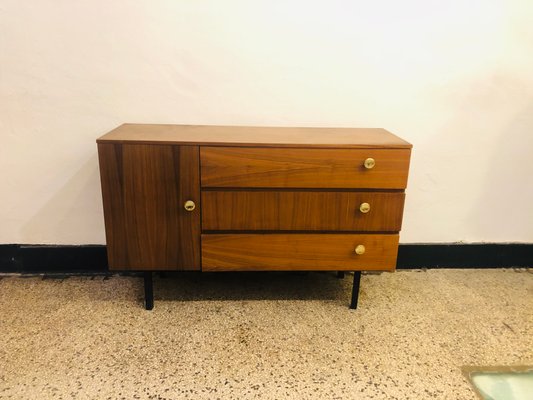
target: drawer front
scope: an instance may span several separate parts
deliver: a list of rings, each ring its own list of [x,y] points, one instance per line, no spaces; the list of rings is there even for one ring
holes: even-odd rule
[[[229,230],[324,231],[384,231],[391,232],[400,231],[405,194],[401,193],[296,191],[256,191],[244,190],[230,191],[202,191],[202,229],[206,231]]]
[[[351,188],[402,189],[406,187],[410,155],[410,149],[320,149],[221,147],[201,147],[200,153],[201,163],[201,186],[206,187],[238,187],[301,188]],[[376,164],[371,168],[365,168],[365,160],[372,158]]]
[[[352,234],[202,234],[202,271],[229,271],[236,270],[251,271],[274,270],[395,270],[399,236],[395,234],[368,234],[364,235]],[[364,254],[357,254],[355,250],[359,246],[364,246]]]

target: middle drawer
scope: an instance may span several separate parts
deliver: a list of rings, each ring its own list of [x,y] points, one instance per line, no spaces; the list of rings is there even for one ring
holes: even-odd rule
[[[258,231],[371,231],[393,232],[401,230],[401,225],[405,194],[401,192],[297,191],[228,190],[203,190],[202,195],[202,231],[225,231],[229,230]]]

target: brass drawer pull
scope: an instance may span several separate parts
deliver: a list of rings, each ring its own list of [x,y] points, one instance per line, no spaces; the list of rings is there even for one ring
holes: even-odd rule
[[[357,245],[355,249],[355,253],[359,255],[363,255],[365,253],[365,249],[366,250],[364,245]]]
[[[375,165],[375,160],[372,158],[366,158],[364,162],[364,167],[367,169],[372,169]]]
[[[368,213],[370,210],[370,204],[365,202],[363,204],[362,202],[359,208],[359,209],[361,213]]]
[[[196,207],[194,202],[190,200],[187,200],[184,204],[185,211],[186,210],[190,212],[194,210],[195,208]]]

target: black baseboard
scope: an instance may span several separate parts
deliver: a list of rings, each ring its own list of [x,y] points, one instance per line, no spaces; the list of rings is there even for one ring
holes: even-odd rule
[[[397,268],[402,269],[425,268],[489,268],[522,267],[533,267],[533,244],[499,243],[492,243],[488,244],[408,244],[400,245],[398,255]]]
[[[397,269],[441,268],[486,268],[533,267],[533,244],[402,244],[399,248]],[[106,247],[102,245],[82,245],[78,246],[56,245],[28,245],[9,244],[0,246],[0,273],[108,273]]]
[[[100,273],[108,271],[106,246],[100,245],[81,245],[77,246],[61,245],[26,245],[11,244],[7,245],[0,245],[0,272],[29,273],[77,272],[92,273]]]

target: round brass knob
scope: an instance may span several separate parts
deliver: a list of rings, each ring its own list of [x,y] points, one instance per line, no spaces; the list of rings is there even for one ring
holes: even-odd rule
[[[364,245],[357,245],[355,249],[355,253],[359,255],[361,255],[365,253],[365,249],[366,250]]]
[[[366,158],[364,162],[364,167],[367,169],[372,169],[375,165],[375,160],[372,158]]]
[[[361,213],[368,213],[370,210],[370,204],[365,202],[363,204],[362,202],[359,208],[359,209]]]
[[[186,210],[190,212],[194,210],[195,208],[195,203],[192,201],[191,200],[187,200],[184,204],[185,211]]]

